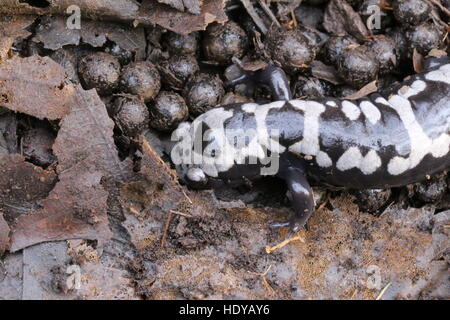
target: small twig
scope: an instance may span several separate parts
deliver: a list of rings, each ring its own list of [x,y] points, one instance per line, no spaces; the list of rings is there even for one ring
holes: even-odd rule
[[[268,31],[267,27],[265,25],[257,13],[250,0],[240,0],[246,10],[263,34],[266,34]]]
[[[281,24],[280,24],[275,16],[268,6],[266,2],[263,0],[258,0],[259,3],[261,7],[268,16],[269,16],[272,21],[277,27],[281,27]]]
[[[163,247],[164,247],[167,237],[168,231],[172,217],[173,214],[171,210],[170,210],[164,227],[163,234],[161,240],[160,246]]]
[[[432,17],[439,23],[446,28],[447,31],[447,33],[450,28],[449,24],[445,22],[437,15],[436,11],[433,10],[431,13]]]
[[[439,7],[446,15],[450,16],[450,10],[448,9],[439,2],[441,1],[435,0],[428,0],[432,3]]]
[[[290,12],[293,24],[296,29],[298,26],[298,24],[294,11],[292,11]]]
[[[189,214],[178,211],[172,210],[169,211],[173,214],[174,214],[182,216],[189,218],[192,218],[195,217]]]
[[[353,300],[355,297],[358,291],[358,289],[355,289],[351,296],[349,300]]]
[[[270,265],[266,270],[264,273],[259,273],[248,271],[247,272],[254,275],[262,277],[261,278],[261,280],[263,284],[268,290],[270,294],[272,294],[274,293],[274,289],[271,287],[266,278],[266,276],[272,267],[274,265]]]
[[[330,194],[327,192],[325,200],[323,201],[317,209],[316,211],[315,209],[316,212],[321,210],[329,203],[330,199]]]
[[[380,300],[388,288],[390,287],[391,283],[390,281],[381,291],[377,297],[376,296],[376,300]]]
[[[190,204],[194,204],[193,203],[189,196],[187,195],[183,189],[184,188],[180,186],[180,189],[184,196]]]
[[[266,249],[266,253],[270,254],[272,252],[285,246],[291,242],[299,240],[300,241],[304,243],[306,241],[299,235],[292,237],[281,242],[274,246],[266,246],[265,251]]]

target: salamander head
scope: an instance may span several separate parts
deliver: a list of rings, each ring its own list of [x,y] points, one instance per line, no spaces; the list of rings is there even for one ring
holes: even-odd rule
[[[211,171],[204,168],[205,164],[203,159],[201,150],[203,151],[202,133],[200,132],[194,133],[195,123],[182,122],[173,133],[171,139],[174,144],[170,151],[171,160],[175,165],[176,170],[180,180],[184,182],[189,186],[195,189],[202,189],[210,187],[208,183],[211,177],[208,173]]]

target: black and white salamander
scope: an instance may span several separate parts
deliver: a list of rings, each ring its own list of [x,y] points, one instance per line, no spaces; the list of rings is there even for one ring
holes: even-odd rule
[[[450,167],[450,59],[446,57],[427,59],[424,72],[408,77],[397,87],[354,101],[331,98],[312,100],[291,100],[291,95],[284,72],[274,66],[255,72],[244,74],[233,83],[251,81],[270,86],[277,101],[266,104],[245,103],[221,106],[202,114],[190,124],[184,123],[174,132],[173,139],[178,140],[171,152],[172,160],[182,172],[186,183],[196,186],[205,186],[218,179],[233,184],[257,179],[265,175],[275,175],[285,180],[292,195],[294,214],[290,221],[272,225],[276,227],[289,227],[291,234],[303,227],[314,210],[313,193],[308,178],[329,186],[363,189],[385,188],[404,185],[423,180],[428,176]]]

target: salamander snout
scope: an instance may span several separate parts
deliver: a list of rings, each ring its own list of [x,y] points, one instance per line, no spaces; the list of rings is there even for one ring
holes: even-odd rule
[[[187,170],[187,171],[184,178],[185,182],[191,187],[195,189],[202,189],[207,187],[208,181],[207,175],[204,172],[201,168],[196,167],[192,167]]]

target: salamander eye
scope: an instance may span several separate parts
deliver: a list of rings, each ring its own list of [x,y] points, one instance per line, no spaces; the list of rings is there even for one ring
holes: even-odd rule
[[[208,180],[207,176],[205,174],[202,169],[198,168],[190,168],[187,172],[185,176],[186,183],[191,187],[197,189],[206,187]]]

